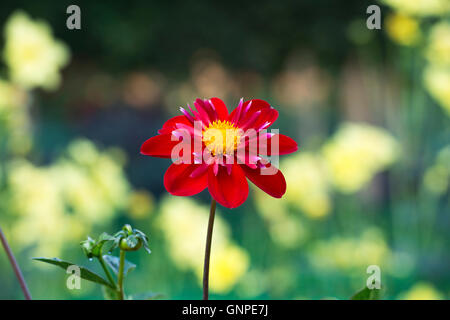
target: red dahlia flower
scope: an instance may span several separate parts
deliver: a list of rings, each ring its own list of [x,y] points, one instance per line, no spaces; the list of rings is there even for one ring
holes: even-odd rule
[[[189,138],[188,147],[193,146],[193,151],[184,149],[181,154],[167,170],[164,177],[164,185],[168,192],[177,196],[192,196],[207,188],[214,200],[226,207],[233,208],[240,206],[246,199],[248,195],[248,187],[247,178],[261,189],[273,197],[281,198],[286,190],[286,182],[282,173],[268,161],[269,157],[292,153],[298,149],[297,144],[293,139],[281,134],[267,133],[266,129],[274,123],[278,116],[278,112],[265,101],[257,99],[246,101],[241,100],[237,108],[229,114],[224,102],[218,98],[212,98],[208,100],[197,99],[194,104],[197,110],[187,105],[192,114],[183,108],[179,108],[183,114],[169,119],[158,132],[160,134],[145,141],[141,148],[141,153],[150,156],[174,159],[174,149],[180,142],[179,137]],[[202,162],[202,155],[210,154],[210,158]]]

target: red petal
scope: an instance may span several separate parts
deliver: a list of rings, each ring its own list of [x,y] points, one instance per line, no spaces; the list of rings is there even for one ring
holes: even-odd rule
[[[205,125],[209,125],[209,123],[215,120],[215,116],[214,112],[210,106],[206,104],[205,103],[202,99],[196,99],[195,103],[194,101],[194,106],[196,107],[198,114],[198,115],[195,120],[199,120],[202,121]]]
[[[224,166],[220,166],[216,176],[214,173],[213,166],[210,166],[208,170],[208,189],[212,197],[220,204],[228,208],[234,208],[240,206],[247,198],[249,189],[248,188],[248,184],[241,166],[237,164],[233,164],[230,175],[227,172],[227,168]]]
[[[252,102],[250,107],[248,111],[246,112],[250,113],[253,113],[257,111],[262,110],[266,108],[270,108],[271,107],[269,103],[263,100],[259,99],[253,99],[244,102],[244,109],[245,111],[245,107],[250,103],[250,101]]]
[[[261,114],[257,119],[253,125],[251,127],[256,128],[254,129],[259,130],[270,127],[277,119],[279,114],[277,110],[273,108],[269,108],[271,109],[265,109],[261,110]]]
[[[172,164],[167,170],[164,176],[164,185],[166,189],[170,194],[178,196],[191,196],[196,194],[204,190],[208,185],[208,176],[205,171],[203,174],[191,177],[192,172],[197,169],[200,165],[186,164]]]
[[[177,145],[177,144],[181,142],[176,140],[174,141],[171,140],[171,134],[162,134],[153,137],[147,140],[142,144],[140,152],[145,155],[156,157],[167,158],[171,158],[171,154],[173,147]]]
[[[220,120],[226,120],[228,116],[228,112],[227,108],[225,104],[221,99],[215,97],[210,99],[217,113],[219,121]]]
[[[270,108],[270,104],[263,100],[258,99],[254,99],[252,100],[248,100],[243,103],[241,115],[239,120],[242,119],[245,114],[250,114],[250,115],[259,110],[267,108]],[[232,112],[229,117],[229,119],[232,119],[234,115],[237,111],[237,108],[232,111]],[[244,112],[250,102],[251,101],[253,102],[252,103],[247,113],[244,114]]]
[[[274,169],[277,170],[276,174],[270,175],[261,175],[261,168],[253,169],[243,165],[242,168],[246,175],[249,180],[262,190],[268,194],[276,198],[281,198],[286,191],[286,182],[284,177],[281,171],[272,166],[272,165],[267,166],[268,169],[270,166]]]
[[[162,128],[163,129],[158,130],[159,135],[160,134],[168,134],[172,132],[173,130],[177,129],[176,124],[179,123],[187,125],[192,127],[192,123],[190,121],[187,117],[183,115],[179,115],[172,118],[171,118],[165,122]]]
[[[298,150],[298,146],[296,142],[291,138],[285,135],[281,134],[277,134],[267,139],[267,146],[259,149],[259,154],[266,155],[283,155],[292,153]],[[274,140],[275,136],[278,136],[278,148],[274,148],[276,152],[272,153],[272,143]]]
[[[271,107],[269,103],[263,100],[259,99],[252,99],[244,102],[241,113],[240,117],[237,122],[238,126],[242,125],[249,121],[253,114],[260,111],[260,114],[256,120],[252,123],[251,128],[259,129],[268,121],[266,128],[276,121],[278,117],[278,111]],[[230,114],[229,119],[232,119],[236,111],[236,109]],[[245,112],[245,111],[248,106],[251,101],[249,109]]]

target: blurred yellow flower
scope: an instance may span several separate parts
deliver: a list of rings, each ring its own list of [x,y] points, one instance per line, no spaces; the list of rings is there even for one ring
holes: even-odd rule
[[[61,157],[53,165],[42,167],[37,167],[25,160],[18,159],[8,164],[8,186],[11,193],[10,202],[11,207],[17,218],[12,229],[12,236],[15,242],[22,246],[34,246],[33,250],[38,254],[58,255],[66,242],[77,241],[87,233],[95,224],[103,222],[105,218],[110,218],[127,204],[129,192],[129,186],[124,174],[122,167],[110,159],[107,151],[99,152],[92,143],[86,140],[79,140],[72,143],[68,149],[81,144],[89,145],[98,157],[88,165],[77,162],[69,156]]]
[[[68,147],[68,156],[61,159],[52,167],[52,173],[54,176],[54,181],[59,184],[62,195],[70,208],[85,219],[93,223],[100,222],[112,216],[116,210],[125,208],[128,202],[130,187],[123,171],[122,164],[117,161],[108,151],[99,152],[93,143],[88,140],[83,139],[79,139],[72,142]]]
[[[428,16],[437,16],[444,15],[450,13],[450,2],[447,0],[381,0],[381,1],[399,11],[406,14],[410,15],[423,17]]]
[[[441,107],[443,107],[449,117],[450,115],[450,67],[442,67],[430,65],[424,70],[424,80],[425,86],[429,92],[432,97],[438,102]]]
[[[12,228],[12,235],[14,242],[22,246],[35,246],[34,252],[44,252],[50,255],[57,255],[60,251],[65,241],[76,240],[80,236],[78,227],[69,215],[64,214],[65,210],[63,201],[61,199],[59,190],[46,169],[38,168],[23,160],[18,160],[10,165],[8,177],[11,194],[11,204],[14,211],[18,214],[18,218]]]
[[[309,260],[316,268],[323,269],[340,269],[345,271],[357,269],[365,269],[370,265],[377,265],[379,266],[386,265],[391,255],[390,250],[381,232],[377,229],[369,229],[363,232],[361,236],[357,238],[339,237],[335,237],[329,240],[323,240],[314,245],[309,255]]]
[[[446,145],[443,149],[439,151],[437,158],[434,164],[425,171],[424,178],[424,186],[430,191],[438,195],[444,194],[447,190],[449,186],[450,174],[450,145]]]
[[[267,194],[257,187],[251,186],[253,193],[256,206],[260,215],[265,219],[269,221],[276,220],[280,218],[288,215],[288,209],[286,205],[286,202],[280,199],[271,197],[267,197]]]
[[[450,67],[450,22],[439,22],[434,25],[430,31],[429,40],[428,46],[426,50],[426,56],[431,63],[440,65]]]
[[[293,248],[297,246],[302,243],[305,238],[306,231],[300,221],[291,216],[287,216],[273,221],[270,224],[269,229],[272,239],[278,244],[284,247],[289,248]]]
[[[87,140],[80,139],[73,142],[68,146],[67,151],[68,156],[81,166],[90,166],[94,164],[97,159],[98,159],[99,155],[98,151],[93,143]]]
[[[448,169],[444,165],[438,164],[427,169],[425,173],[424,180],[425,185],[427,189],[436,194],[443,194],[448,189],[449,183],[449,179],[450,177]]]
[[[7,111],[10,111],[11,109],[18,108],[24,104],[25,100],[25,96],[23,92],[12,84],[4,80],[0,79],[0,114]]]
[[[208,223],[209,209],[207,206],[200,205],[188,198],[174,197],[167,197],[161,202],[160,214],[157,219],[157,226],[162,230],[168,245],[170,256],[179,269],[193,271],[197,276],[200,282],[202,279],[202,273],[206,233],[206,227]],[[249,265],[249,257],[245,250],[232,243],[230,239],[230,232],[228,224],[217,214],[216,215],[214,226],[214,234],[212,243],[210,273],[211,290],[220,293],[224,293],[231,289],[244,274],[247,270]]]
[[[26,106],[28,97],[25,91],[16,85],[7,81],[0,79],[0,125],[2,128],[2,138],[5,137],[7,147],[9,152],[15,155],[24,155],[31,149],[32,141],[30,131],[30,121]]]
[[[424,70],[423,78],[425,86],[431,95],[447,113],[450,116],[450,23],[446,22],[440,22],[435,24],[431,30],[428,45],[425,54],[430,63]]]
[[[229,292],[237,282],[247,271],[249,267],[249,257],[246,251],[235,245],[228,245],[212,252],[211,259],[210,282],[210,289],[215,292],[222,293]],[[203,268],[197,268],[197,276],[200,281],[203,275]]]
[[[173,260],[180,269],[196,269],[197,265],[202,265],[206,235],[206,227],[208,222],[209,210],[206,206],[202,206],[187,198],[183,198],[165,197],[161,203],[160,214],[157,219],[157,225],[163,232],[169,246],[169,254]],[[216,251],[227,243],[229,236],[229,227],[217,213],[214,225],[214,236],[212,244],[213,247],[212,252]]]
[[[41,87],[48,90],[57,88],[60,82],[60,75],[59,70],[67,64],[69,60],[69,50],[63,43],[54,39],[49,25],[42,21],[34,21],[25,13],[21,11],[17,11],[11,15],[6,24],[5,29],[5,36],[6,42],[4,52],[4,58],[9,68],[10,75],[12,81],[28,89],[36,87]]]
[[[410,46],[416,44],[420,38],[421,34],[419,24],[417,20],[411,17],[399,13],[389,14],[386,19],[385,24],[387,33],[392,40],[401,45]]]
[[[258,212],[266,221],[269,229],[269,233],[273,241],[279,245],[288,248],[292,248],[298,246],[305,239],[306,231],[298,218],[290,214],[285,201],[277,198],[270,197],[258,188],[254,187],[253,188],[255,204],[258,210]]]
[[[144,190],[137,191],[133,191],[130,195],[128,202],[128,213],[133,217],[137,219],[141,219],[146,217],[153,211],[154,203],[153,195],[149,192]]]
[[[381,171],[393,163],[397,159],[399,146],[396,140],[385,130],[371,125],[360,123],[344,123],[330,140],[323,146],[322,151],[324,157],[328,168],[331,180],[336,188],[345,193],[352,193],[358,191],[370,181],[374,175]]]
[[[434,286],[428,283],[424,282],[421,282],[416,284],[411,288],[407,291],[401,294],[400,295],[400,299],[407,300],[440,300],[444,299],[444,296],[439,291],[434,288]]]
[[[294,156],[289,157],[282,163],[284,175],[288,186],[285,196],[286,201],[296,206],[310,218],[321,218],[325,216],[330,212],[331,206],[331,202],[328,193],[328,179],[325,164],[320,156],[308,152],[304,152]]]

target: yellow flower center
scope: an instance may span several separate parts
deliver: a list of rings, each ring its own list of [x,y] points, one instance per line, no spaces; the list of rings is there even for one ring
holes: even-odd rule
[[[206,147],[214,156],[218,154],[220,155],[229,154],[233,153],[239,145],[241,134],[241,130],[232,123],[228,121],[217,120],[211,123],[208,127],[204,129],[202,139],[206,146]]]

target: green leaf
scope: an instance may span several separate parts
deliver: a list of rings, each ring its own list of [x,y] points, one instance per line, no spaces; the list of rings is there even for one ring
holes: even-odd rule
[[[120,259],[117,257],[109,255],[103,255],[103,258],[106,263],[113,271],[117,276],[118,274]],[[126,260],[125,259],[124,272],[125,277],[128,273],[136,268],[136,265]]]
[[[41,257],[37,258],[31,258],[34,260],[43,262],[55,265],[64,269],[66,271],[68,267],[72,265],[77,265],[80,269],[80,277],[83,279],[100,284],[106,286],[113,288],[112,287],[110,283],[99,275],[84,267],[78,265],[74,263],[66,261],[56,258],[44,258]]]
[[[366,287],[363,288],[356,293],[349,299],[353,300],[379,300],[381,297],[381,289],[370,289]]]
[[[129,297],[130,300],[154,300],[162,298],[164,296],[160,293],[150,292],[145,292],[147,293],[136,294]]]
[[[116,290],[113,289],[109,287],[102,286],[102,291],[105,299],[108,300],[120,300],[120,293]]]
[[[103,246],[109,242],[113,242],[115,239],[114,237],[104,232],[99,236],[98,240],[95,240],[89,237],[85,240],[80,242],[80,244],[84,252],[88,258],[97,257],[98,257],[102,254]],[[111,250],[111,246],[114,245],[112,243],[109,249],[110,250]]]
[[[98,242],[110,241],[115,239],[114,237],[104,232],[99,236]]]
[[[109,251],[113,249],[115,237],[112,236],[104,232],[99,236],[99,239],[97,240],[97,244],[99,256],[101,254],[102,250],[105,251]],[[106,248],[105,246],[106,244]]]

